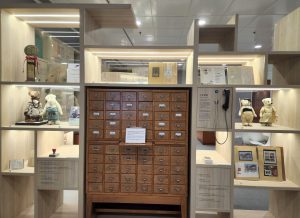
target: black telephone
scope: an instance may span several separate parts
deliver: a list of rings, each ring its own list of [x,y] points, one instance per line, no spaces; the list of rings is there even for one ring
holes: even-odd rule
[[[222,106],[223,110],[226,111],[228,110],[229,106],[230,94],[230,90],[229,89],[225,89],[223,90],[223,94],[225,97],[225,101],[223,105]]]

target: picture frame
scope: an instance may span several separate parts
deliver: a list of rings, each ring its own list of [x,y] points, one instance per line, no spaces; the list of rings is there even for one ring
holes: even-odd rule
[[[252,151],[238,151],[239,155],[239,161],[253,161],[253,156]]]

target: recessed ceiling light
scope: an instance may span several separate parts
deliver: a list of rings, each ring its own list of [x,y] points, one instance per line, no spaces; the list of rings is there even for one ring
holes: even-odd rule
[[[78,38],[81,36],[75,35],[68,35],[70,36],[64,35],[66,36],[61,35],[57,36],[51,35],[50,38]]]
[[[140,20],[136,20],[136,24],[137,26],[141,26],[141,24],[142,24]]]
[[[42,31],[42,33],[55,33],[66,34],[75,33],[79,34],[81,32],[77,31]]]
[[[78,24],[81,22],[77,21],[25,21],[26,23],[33,24]]]
[[[66,17],[71,18],[80,17],[80,15],[78,14],[14,14],[15,17]]]
[[[202,19],[198,21],[198,25],[201,26],[205,25],[206,23],[206,21]]]
[[[255,49],[259,49],[263,47],[262,46],[261,44],[258,44],[254,46]]]

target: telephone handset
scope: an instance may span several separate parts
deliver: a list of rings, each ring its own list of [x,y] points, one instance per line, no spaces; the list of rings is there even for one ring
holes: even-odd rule
[[[230,90],[228,89],[224,89],[223,92],[224,98],[225,96],[225,101],[223,105],[222,106],[223,110],[226,111],[228,110],[229,106],[230,94]]]

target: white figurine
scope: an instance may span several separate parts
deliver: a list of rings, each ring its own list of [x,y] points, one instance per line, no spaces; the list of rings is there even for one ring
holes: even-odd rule
[[[276,121],[278,117],[277,112],[275,108],[272,104],[272,99],[270,98],[264,98],[262,101],[264,105],[261,109],[260,112],[260,118],[259,122],[263,125],[267,126],[271,126],[272,124],[272,123],[276,122]]]
[[[47,114],[48,122],[48,124],[52,125],[53,124],[59,124],[60,122],[60,115],[64,115],[63,114],[61,106],[56,99],[56,96],[53,94],[48,94],[45,98],[46,102],[45,107],[44,105],[43,115]]]
[[[257,116],[251,104],[251,101],[248,99],[242,99],[240,102],[240,106],[239,115],[241,118],[243,127],[244,126],[252,126],[251,124],[253,121],[254,117],[258,117]]]

